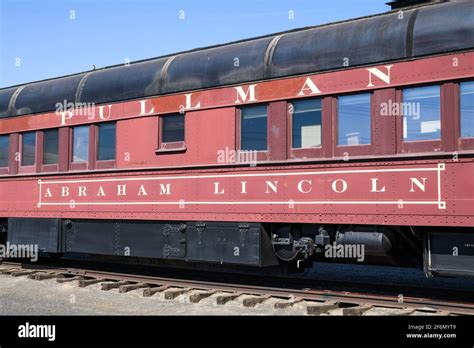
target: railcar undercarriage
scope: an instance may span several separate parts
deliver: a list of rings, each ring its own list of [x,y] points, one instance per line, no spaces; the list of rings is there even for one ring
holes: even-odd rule
[[[300,272],[318,262],[354,263],[424,268],[426,276],[474,276],[474,234],[467,228],[399,227],[394,226],[311,224],[200,222],[58,219],[50,218],[11,218],[0,221],[0,244],[9,246],[36,245],[43,256],[68,258],[72,255],[93,255],[102,261],[108,258],[115,263],[124,261],[137,263],[154,260],[161,264],[182,268],[204,268],[208,270],[247,270],[256,269],[260,271],[275,269],[285,273]]]

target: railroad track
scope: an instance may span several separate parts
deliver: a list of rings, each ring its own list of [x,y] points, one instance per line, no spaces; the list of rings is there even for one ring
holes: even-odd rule
[[[217,305],[224,305],[229,302],[239,300],[244,307],[254,307],[272,299],[275,310],[290,308],[295,305],[303,305],[307,313],[311,315],[323,315],[331,312],[343,315],[361,315],[375,312],[379,315],[414,315],[427,313],[445,315],[474,315],[474,301],[464,302],[451,301],[425,297],[416,297],[379,294],[356,292],[302,288],[295,288],[215,282],[152,276],[87,269],[34,264],[26,264],[10,262],[0,262],[0,274],[9,275],[16,277],[22,276],[37,280],[54,279],[59,283],[76,282],[79,287],[85,287],[94,284],[100,284],[102,290],[118,289],[122,293],[140,289],[146,297],[159,293],[163,294],[163,299],[170,300],[175,299],[180,296],[188,296],[191,303],[197,303],[212,296],[215,300]]]

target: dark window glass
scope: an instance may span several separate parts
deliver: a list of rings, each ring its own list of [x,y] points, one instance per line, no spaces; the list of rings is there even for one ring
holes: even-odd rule
[[[241,107],[241,150],[252,150],[263,151],[267,150],[267,105],[258,105],[254,106]]]
[[[460,84],[461,94],[461,137],[474,137],[474,81],[472,82],[466,82]]]
[[[98,144],[98,160],[115,160],[116,148],[116,123],[105,123],[103,124],[99,124],[98,129],[99,127]]]
[[[10,148],[9,143],[9,135],[1,135],[0,138],[0,167],[8,167],[9,163],[9,154]]]
[[[403,90],[403,139],[406,141],[433,140],[440,139],[441,126],[440,115],[440,86],[427,86],[429,87],[409,88]]]
[[[184,141],[184,137],[185,133],[184,128],[184,115],[180,114],[174,115],[162,116],[162,142],[166,143],[169,142],[175,142]]]
[[[307,148],[316,147],[321,145],[321,136],[322,118],[321,99],[310,99],[306,100],[295,101],[292,103],[293,107],[292,126],[292,148]]]
[[[22,141],[22,150],[21,165],[24,166],[30,166],[35,164],[36,142],[36,132],[29,132],[27,133],[23,133],[21,137]]]
[[[370,94],[361,94],[345,96],[338,97],[338,145],[363,145],[371,143],[371,113]]]
[[[89,126],[80,126],[73,128],[73,141],[72,162],[87,162],[89,154]]]
[[[44,139],[43,160],[43,164],[58,164],[58,156],[59,136],[59,132],[56,128],[51,130],[44,131]]]

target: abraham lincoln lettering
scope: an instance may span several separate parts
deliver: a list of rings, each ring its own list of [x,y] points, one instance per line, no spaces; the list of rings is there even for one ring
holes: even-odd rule
[[[170,196],[177,192],[183,193],[186,183],[181,180],[174,180],[174,182],[162,182],[158,184],[145,180],[133,184],[121,183],[117,178],[117,183],[101,184],[93,183],[69,184],[65,182],[55,186],[45,184],[43,198],[50,198],[65,197],[69,198],[92,197],[99,199],[103,197],[149,197]],[[342,194],[350,190],[351,186],[350,180],[339,178],[327,182],[327,188],[316,184],[316,180],[311,178],[297,179],[292,186],[284,180],[263,180],[253,181],[243,180],[235,181],[230,184],[217,180],[211,180],[201,187],[208,188],[208,192],[200,192],[217,197],[225,196],[226,194],[239,195],[257,194],[261,196],[266,196],[279,193],[284,190],[286,195],[297,194],[310,195],[316,191],[327,192],[334,194]],[[410,177],[405,184],[399,187],[405,187],[406,193],[425,192],[429,181],[427,177]],[[366,182],[369,193],[385,193],[388,185],[378,178],[369,177]],[[359,180],[356,187],[361,187]]]

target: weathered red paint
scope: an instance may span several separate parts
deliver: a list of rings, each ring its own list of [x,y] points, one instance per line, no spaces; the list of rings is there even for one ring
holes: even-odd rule
[[[60,127],[59,174],[47,173],[48,169],[41,165],[41,134],[38,138],[37,164],[29,168],[19,167],[17,161],[11,160],[9,169],[0,169],[0,217],[49,217],[109,219],[236,221],[441,226],[474,226],[474,162],[472,157],[460,159],[451,156],[451,151],[474,150],[474,139],[459,139],[459,106],[457,80],[474,76],[474,52],[390,64],[391,80],[390,85],[372,76],[374,86],[368,86],[368,68],[362,68],[256,83],[256,101],[269,103],[268,151],[259,153],[259,160],[265,160],[267,167],[236,166],[218,154],[239,149],[239,107],[247,103],[237,103],[235,86],[192,92],[190,104],[201,108],[187,108],[185,118],[185,150],[158,153],[160,128],[159,115],[178,111],[181,105],[186,105],[186,94],[180,94],[112,104],[110,117],[102,119],[74,116],[61,126],[61,117],[53,113],[0,120],[0,133],[11,134],[10,159],[17,157],[21,131]],[[402,142],[401,117],[382,117],[375,105],[391,100],[401,101],[400,86],[433,83],[442,83],[442,139],[438,141],[410,143]],[[372,144],[365,146],[337,146],[337,94],[357,91],[372,92]],[[322,97],[323,123],[322,147],[313,149],[291,149],[291,118],[287,113],[287,102],[300,97]],[[88,164],[71,163],[71,125],[90,124],[90,144],[97,143],[96,123],[117,119],[116,160],[111,163],[96,162],[96,147],[91,145]],[[400,160],[404,153],[430,154],[444,152],[442,160]],[[341,163],[302,164],[297,161],[304,159],[332,160],[349,154],[349,161]],[[299,95],[308,77],[314,81],[321,93]],[[425,193],[420,189],[410,192],[410,179],[427,180]],[[171,195],[159,195],[161,182],[173,184]],[[394,162],[368,161],[373,155],[399,158]],[[378,179],[376,188],[386,187],[384,192],[371,192],[372,179]],[[347,183],[347,191],[336,193],[332,185],[336,180],[336,192],[343,185],[342,179]],[[268,189],[266,181],[279,183],[277,192]],[[127,195],[118,195],[118,186],[126,184]],[[219,165],[225,168],[195,169],[206,165]],[[194,168],[177,171],[169,168],[178,166]],[[354,161],[354,156],[365,156],[365,162]],[[312,192],[305,193],[308,183],[312,179]],[[68,187],[69,195],[61,195],[62,187]],[[270,167],[271,161],[287,163]],[[94,180],[103,180],[102,190]],[[459,59],[456,67],[452,63],[453,58]],[[385,70],[387,64],[376,67]],[[92,172],[107,169],[107,173]],[[85,188],[87,195],[79,195]],[[245,194],[241,185],[245,181]]]
[[[374,150],[374,154],[379,155],[385,154],[386,155],[396,155],[396,121],[397,117],[385,116],[381,116],[381,109],[376,107],[373,111],[374,126],[373,139],[375,145]],[[396,91],[394,88],[379,90],[374,93],[374,105],[381,105],[381,103],[389,101],[389,100],[396,101]]]
[[[474,171],[474,163],[470,160],[442,162],[432,161],[397,163],[374,163],[355,166],[349,163],[322,168],[318,166],[294,166],[290,168],[279,168],[261,169],[248,167],[226,171],[206,170],[190,172],[143,172],[122,174],[53,176],[39,180],[35,178],[25,178],[14,181],[0,180],[0,212],[1,216],[16,217],[20,216],[108,219],[150,219],[244,221],[327,223],[336,218],[338,223],[354,223],[351,217],[356,216],[359,223],[365,224],[430,225],[448,224],[455,226],[474,226],[474,181],[470,180]]]
[[[290,128],[288,127],[287,122],[288,117],[287,112],[287,105],[286,101],[281,101],[277,102],[269,103],[268,122],[268,128],[267,132],[268,136],[269,160],[287,160],[287,142],[288,140],[287,133]]]
[[[158,168],[185,165],[190,163],[209,164],[218,163],[218,151],[226,148],[235,149],[235,108],[225,108],[213,110],[202,110],[186,113],[185,120],[186,120],[185,135],[187,151],[183,152],[158,154],[154,153],[158,147],[158,118],[142,118],[122,121],[117,124],[117,168],[126,168],[154,167]]]

